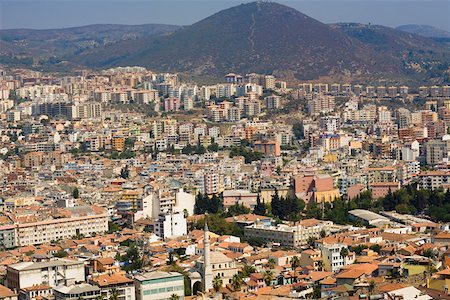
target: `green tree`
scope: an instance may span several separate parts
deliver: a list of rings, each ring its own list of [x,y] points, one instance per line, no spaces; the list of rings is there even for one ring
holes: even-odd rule
[[[120,176],[120,177],[124,179],[128,179],[129,177],[129,172],[128,165],[125,166],[125,167],[121,169]]]
[[[270,286],[274,278],[274,274],[272,270],[267,270],[263,272],[263,279],[266,284],[266,286]]]
[[[57,252],[53,254],[53,256],[59,258],[63,258],[68,256],[68,253],[66,251],[62,250],[58,250]]]
[[[343,258],[344,262],[345,265],[346,261],[346,260],[349,254],[349,252],[348,248],[345,247],[341,249],[340,254]]]
[[[294,272],[294,275],[296,281],[297,279],[297,268],[300,267],[300,261],[298,257],[299,256],[294,256],[293,258],[292,256],[291,262],[291,266]]]
[[[175,294],[172,294],[170,298],[170,300],[179,300],[180,298],[181,297]]]
[[[235,292],[240,290],[243,283],[242,277],[238,274],[234,274],[231,280],[231,284]]]
[[[256,272],[256,268],[254,266],[250,265],[244,265],[242,269],[242,277],[245,278],[249,277],[251,273],[252,274]]]
[[[72,197],[76,199],[80,198],[79,197],[79,191],[77,187],[75,187],[72,192]]]
[[[212,281],[213,287],[216,293],[219,292],[219,291],[222,286],[223,282],[222,278],[218,275],[216,275],[213,279],[213,283]]]
[[[118,300],[119,298],[119,292],[117,288],[112,288],[110,292],[110,295],[109,300]]]
[[[265,201],[261,201],[260,194],[257,195],[256,205],[255,205],[253,213],[257,215],[261,215],[262,216],[266,215],[266,206],[264,202]]]
[[[267,264],[267,266],[271,269],[273,269],[276,263],[275,259],[273,258],[269,258]]]
[[[324,264],[322,260],[320,260],[317,262],[317,266],[319,271],[323,271]]]

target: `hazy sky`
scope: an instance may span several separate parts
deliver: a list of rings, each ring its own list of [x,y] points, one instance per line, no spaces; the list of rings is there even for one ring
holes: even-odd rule
[[[132,24],[159,23],[185,25],[191,24],[204,18],[220,10],[248,1],[220,0],[164,0],[55,0],[0,0],[0,28],[37,28],[35,29],[70,27],[91,24],[107,23],[112,24]],[[281,0],[274,1],[293,7],[302,12],[325,23],[340,22],[355,22],[387,25],[393,27],[405,24],[427,24],[450,31],[450,0],[355,0],[351,1],[331,0]]]

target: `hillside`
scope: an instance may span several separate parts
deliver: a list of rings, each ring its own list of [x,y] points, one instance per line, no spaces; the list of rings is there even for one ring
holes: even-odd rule
[[[426,37],[431,38],[450,38],[450,32],[442,29],[427,25],[420,25],[411,24],[407,25],[404,25],[396,27],[397,30],[413,33]]]
[[[101,49],[85,52],[76,58],[78,63],[98,67],[104,67],[130,65],[142,65],[156,70],[186,72],[192,72],[196,75],[206,75],[221,76],[229,72],[265,72],[302,80],[323,77],[332,77],[338,74],[345,74],[349,77],[393,77],[412,76],[422,80],[437,76],[427,74],[431,71],[445,70],[449,61],[448,50],[426,38],[381,26],[369,26],[358,24],[342,24],[326,25],[291,8],[275,3],[252,2],[221,11],[192,25],[180,29],[169,35],[161,37],[150,37],[136,47],[122,43]]]
[[[410,77],[416,77],[422,80],[431,80],[437,82],[444,79],[444,75],[448,81],[448,71],[445,75],[444,73],[450,67],[450,50],[428,38],[415,34],[397,30],[389,27],[377,25],[370,25],[351,23],[330,24],[330,26],[343,32],[353,38],[367,45],[377,53],[382,54],[384,58],[380,62],[382,64],[389,60],[393,64],[399,67],[400,74]]]
[[[279,4],[254,2],[237,6],[217,13],[192,25],[181,29],[168,36],[148,40],[148,45],[139,51],[126,54],[118,52],[116,58],[105,54],[111,50],[106,48],[101,51],[96,51],[79,57],[81,63],[101,67],[117,65],[141,65],[165,71],[189,71],[197,74],[222,75],[230,71],[243,72],[278,72],[289,71],[299,78],[313,78],[325,73],[331,73],[357,71],[364,72],[376,63],[366,54],[372,52],[365,45],[332,28],[293,9]]]
[[[33,61],[40,60],[42,64],[53,64],[61,61],[63,56],[69,58],[88,50],[103,47],[123,41],[135,40],[155,35],[165,34],[173,31],[179,28],[179,26],[158,24],[132,25],[100,24],[98,25],[90,25],[79,27],[56,29],[35,30],[31,29],[18,29],[0,30],[0,63],[12,65],[16,64],[21,65],[25,65]]]
[[[67,29],[40,31],[0,31],[0,47],[6,55],[0,56],[0,61],[9,65],[33,65],[40,69],[67,69],[79,67],[104,68],[117,66],[140,65],[159,71],[188,73],[194,77],[205,76],[219,78],[229,72],[247,73],[252,72],[271,73],[289,80],[329,79],[344,78],[348,80],[370,80],[375,79],[423,82],[441,83],[448,80],[450,61],[450,48],[422,36],[382,26],[347,23],[327,25],[305,15],[296,10],[280,4],[267,2],[254,2],[236,6],[219,12],[192,25],[181,27],[166,25],[123,26],[119,25],[96,25]]]

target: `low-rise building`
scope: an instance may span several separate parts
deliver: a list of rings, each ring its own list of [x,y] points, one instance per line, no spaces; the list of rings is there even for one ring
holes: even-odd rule
[[[171,272],[155,271],[152,272],[136,275],[134,279],[135,279],[136,294],[137,299],[169,299],[173,294],[177,295],[181,298],[184,297],[184,278],[182,274],[175,272]]]
[[[308,244],[308,239],[313,238],[320,238],[322,232],[329,235],[330,227],[334,224],[330,221],[324,221],[313,219],[300,221],[295,225],[291,226],[284,224],[279,224],[275,226],[260,224],[259,222],[246,227],[244,233],[247,238],[259,238],[263,240],[267,243],[279,244],[281,246],[295,248]]]

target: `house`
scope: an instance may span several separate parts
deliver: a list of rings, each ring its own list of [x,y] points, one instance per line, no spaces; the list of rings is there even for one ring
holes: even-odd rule
[[[101,295],[106,299],[111,299],[114,289],[125,299],[130,300],[135,300],[135,288],[134,281],[128,278],[123,275],[118,273],[112,274],[105,274],[94,276],[90,279],[90,283],[99,287],[101,291]]]
[[[420,290],[412,286],[408,286],[403,288],[391,291],[386,293],[387,299],[391,300],[402,299],[426,300],[430,300],[434,299],[429,295],[425,294]]]
[[[0,285],[0,299],[3,300],[16,300],[18,299],[18,295],[10,289],[2,285]]]

